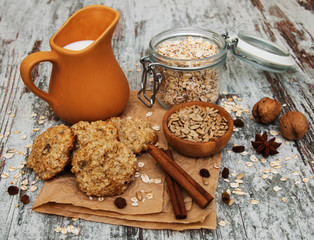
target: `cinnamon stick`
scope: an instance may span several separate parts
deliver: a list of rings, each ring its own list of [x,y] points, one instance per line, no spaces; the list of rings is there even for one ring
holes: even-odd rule
[[[165,172],[166,179],[167,185],[168,183],[168,188],[173,206],[173,209],[175,213],[176,219],[185,219],[187,216],[187,214],[183,197],[181,191],[180,187],[177,182],[172,179],[169,175],[169,174]],[[171,150],[164,150],[164,151],[171,160],[174,161],[173,158]],[[169,180],[167,182],[167,178],[170,179],[170,182]],[[169,186],[170,184],[170,188],[169,190]],[[171,190],[171,194],[170,192]]]
[[[189,175],[175,162],[170,159],[165,153],[158,148],[152,145],[149,145],[148,150],[150,154],[159,164],[163,169],[166,172],[183,188],[187,191],[198,205],[202,208],[206,208],[213,199],[213,197],[204,189]]]

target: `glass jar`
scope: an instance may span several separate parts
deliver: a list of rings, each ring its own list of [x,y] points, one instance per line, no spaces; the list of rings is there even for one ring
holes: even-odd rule
[[[215,102],[219,95],[219,82],[223,73],[223,68],[227,55],[227,50],[231,48],[233,54],[243,60],[268,71],[281,72],[292,66],[294,62],[289,53],[276,46],[271,43],[258,38],[247,35],[240,34],[234,38],[229,38],[228,33],[221,35],[208,30],[196,28],[179,28],[165,31],[152,38],[149,44],[149,55],[140,59],[143,66],[142,84],[141,89],[138,94],[139,99],[148,107],[152,107],[156,99],[165,108],[169,108],[180,103],[192,101],[198,101]],[[183,41],[188,43],[181,48],[176,48],[172,46],[180,45]],[[147,79],[149,75],[153,75],[151,79]],[[189,45],[189,49],[184,47]],[[208,53],[209,49],[213,52]]]

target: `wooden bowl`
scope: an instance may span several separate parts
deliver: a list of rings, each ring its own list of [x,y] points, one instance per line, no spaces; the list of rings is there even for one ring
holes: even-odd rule
[[[233,120],[230,114],[223,108],[215,104],[206,102],[188,102],[180,104],[174,106],[165,113],[162,123],[163,129],[164,134],[169,144],[178,152],[187,156],[192,157],[203,157],[213,155],[219,152],[226,146],[229,141],[233,131]],[[228,126],[228,129],[226,133],[217,139],[212,141],[204,142],[193,142],[182,139],[176,136],[169,130],[168,125],[168,120],[170,116],[181,108],[192,106],[192,105],[196,105],[202,107],[208,107],[217,109],[220,115],[226,118]]]

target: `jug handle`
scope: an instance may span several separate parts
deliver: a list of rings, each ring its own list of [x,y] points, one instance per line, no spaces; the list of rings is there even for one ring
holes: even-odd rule
[[[33,93],[41,98],[47,102],[50,106],[54,106],[54,100],[53,96],[46,92],[38,88],[33,82],[31,78],[31,71],[35,65],[39,64],[39,63],[44,61],[48,61],[54,64],[57,64],[57,55],[52,52],[44,51],[42,52],[36,52],[29,55],[25,57],[21,64],[20,69],[21,78],[25,84]]]

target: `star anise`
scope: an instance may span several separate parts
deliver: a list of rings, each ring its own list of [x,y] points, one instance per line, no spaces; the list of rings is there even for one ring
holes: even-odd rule
[[[257,154],[258,153],[261,153],[264,157],[268,157],[269,155],[273,155],[279,153],[276,149],[282,144],[280,143],[275,142],[275,138],[268,140],[268,137],[266,132],[265,131],[262,135],[260,134],[256,134],[255,139],[256,140],[251,142],[254,149],[256,149]]]

